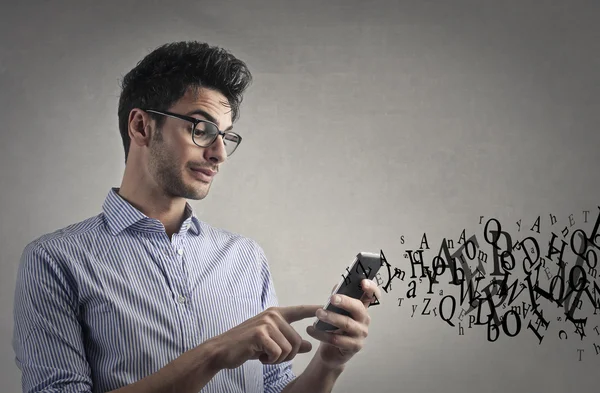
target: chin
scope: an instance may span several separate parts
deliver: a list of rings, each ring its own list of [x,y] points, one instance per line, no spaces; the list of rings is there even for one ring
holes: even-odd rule
[[[202,200],[208,196],[208,192],[204,192],[206,193],[196,193],[194,196],[194,198],[190,198],[190,199],[195,200]]]
[[[184,188],[182,194],[187,199],[195,200],[199,200],[203,199],[208,195],[210,188],[212,184],[212,178],[210,182],[205,182],[201,180],[191,177],[190,181],[183,181],[182,185]]]
[[[208,195],[210,187],[210,184],[203,183],[202,186],[196,186],[191,188],[188,199],[197,200],[201,200],[203,199]]]

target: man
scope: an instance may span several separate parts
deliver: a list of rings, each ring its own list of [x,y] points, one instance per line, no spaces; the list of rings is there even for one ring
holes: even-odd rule
[[[351,318],[337,314],[320,317],[319,305],[279,307],[265,253],[254,240],[213,227],[198,219],[186,199],[204,199],[220,166],[238,147],[242,138],[231,129],[238,116],[242,95],[253,78],[245,64],[223,49],[196,42],[179,42],[158,47],[124,77],[118,111],[119,126],[124,145],[126,170],[120,187],[109,190],[101,214],[41,237],[26,246],[19,267],[15,298],[15,323],[13,343],[24,392],[86,392],[143,393],[164,392],[329,392],[350,358],[362,348],[369,326],[368,304],[381,293],[373,281],[363,280],[365,295],[361,300],[341,296],[340,307],[351,312]],[[321,343],[307,369],[297,377],[291,370],[291,360],[299,353],[310,352],[311,346],[289,324],[314,315],[340,328],[334,333],[316,331],[311,325],[306,331]]]

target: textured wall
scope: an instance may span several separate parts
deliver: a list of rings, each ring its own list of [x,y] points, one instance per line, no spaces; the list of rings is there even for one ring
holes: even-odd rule
[[[453,328],[435,315],[421,316],[426,297],[432,298],[430,309],[444,296],[427,296],[427,280],[417,281],[416,298],[407,299],[410,265],[404,250],[418,248],[425,232],[431,249],[424,254],[429,264],[445,237],[457,242],[464,228],[491,257],[492,246],[484,242],[483,227],[488,218],[497,218],[515,241],[534,234],[546,254],[552,231],[567,242],[576,227],[590,232],[600,204],[598,178],[600,67],[600,7],[596,1],[296,1],[85,1],[40,1],[3,7],[0,17],[0,223],[0,378],[5,393],[20,392],[20,379],[11,346],[14,280],[22,248],[35,237],[99,213],[109,187],[119,186],[124,167],[116,112],[120,78],[151,50],[164,42],[192,39],[223,46],[247,62],[256,78],[243,103],[237,128],[245,142],[223,169],[206,199],[193,203],[204,221],[256,239],[267,252],[282,305],[323,303],[357,251],[383,251],[391,265],[408,271],[405,281],[396,281],[377,307],[370,308],[373,319],[366,345],[339,379],[333,392],[433,392],[565,392],[576,386],[587,392],[597,389],[596,372],[600,359],[593,344],[600,344],[600,336],[593,330],[600,318],[587,303],[586,336],[581,340],[573,324],[558,321],[561,309],[541,299],[551,324],[541,345],[528,325],[533,313],[523,315],[520,335],[488,342],[486,326],[472,327],[460,335],[457,307]],[[460,287],[451,287],[446,272],[439,287],[460,300]],[[312,355],[297,356],[294,370],[300,374]],[[316,342],[303,331],[309,320],[294,324],[303,337]],[[575,223],[566,237],[561,234],[571,214]],[[540,283],[547,289],[550,276],[542,269]],[[529,302],[525,290],[514,303]],[[555,261],[546,263],[553,275],[558,268]],[[539,233],[530,230],[540,215]],[[485,282],[489,282],[492,263],[489,259]],[[587,223],[583,211],[590,211]]]

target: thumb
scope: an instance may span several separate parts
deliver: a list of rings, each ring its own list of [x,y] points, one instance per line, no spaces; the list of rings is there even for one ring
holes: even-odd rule
[[[299,353],[305,353],[310,352],[312,348],[312,344],[308,341],[303,339],[298,352]]]
[[[308,341],[304,340],[302,340],[298,353],[305,353],[310,352],[312,348],[312,344]],[[260,355],[258,359],[264,364],[267,364],[269,356],[267,353],[264,353]]]

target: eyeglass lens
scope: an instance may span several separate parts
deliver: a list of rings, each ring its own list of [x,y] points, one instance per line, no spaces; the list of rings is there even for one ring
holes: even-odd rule
[[[198,145],[202,147],[206,147],[210,145],[215,139],[218,134],[218,130],[216,126],[210,123],[200,122],[196,127],[194,131],[193,136],[194,142]],[[227,134],[223,136],[223,141],[226,151],[227,155],[230,155],[236,148],[239,143],[239,138],[236,136],[231,134]]]

